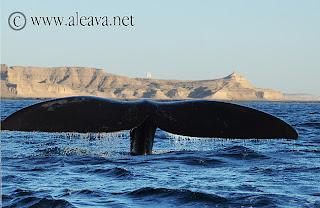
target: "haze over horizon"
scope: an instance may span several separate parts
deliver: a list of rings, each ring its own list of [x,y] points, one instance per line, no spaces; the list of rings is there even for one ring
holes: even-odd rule
[[[320,1],[314,0],[306,1],[290,0],[276,1],[254,1],[250,0],[208,1],[195,2],[191,1],[163,1],[159,2],[143,1],[134,2],[130,1],[115,2],[111,1],[72,1],[65,2],[60,0],[52,2],[5,0],[1,2],[1,63],[10,66],[69,67],[73,66],[101,68],[107,72],[124,76],[145,78],[148,71],[156,79],[199,80],[214,79],[224,77],[234,71],[245,77],[255,86],[261,88],[269,88],[286,93],[306,93],[320,96],[320,86],[319,82],[320,72],[320,39],[319,14]],[[77,13],[81,16],[132,16],[134,26],[93,27],[39,26],[33,26],[30,17],[35,16],[59,16],[67,18]],[[12,30],[8,24],[8,18],[14,11],[19,11],[25,14],[27,21],[26,27],[19,31]]]

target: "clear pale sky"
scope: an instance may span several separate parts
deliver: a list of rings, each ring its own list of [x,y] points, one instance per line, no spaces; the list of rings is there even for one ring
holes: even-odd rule
[[[234,71],[247,78],[250,83],[259,88],[270,88],[287,93],[304,93],[320,95],[320,0],[222,0],[194,1],[180,0],[172,1],[168,0],[156,1],[147,0],[131,1],[60,1],[33,1],[1,0],[1,63],[11,66],[39,66],[43,67],[62,66],[78,66],[102,68],[107,72],[130,77],[146,77],[146,72],[151,72],[152,78],[163,79],[196,80],[223,78]],[[31,16],[62,16],[66,18],[76,15],[77,11],[82,16],[133,16],[134,26],[91,27],[43,26],[33,26],[31,22]],[[12,30],[8,24],[9,15],[17,10],[25,14],[27,21],[26,27],[19,31]]]

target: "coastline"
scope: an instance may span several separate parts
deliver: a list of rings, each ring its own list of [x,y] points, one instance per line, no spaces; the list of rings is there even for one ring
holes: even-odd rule
[[[105,72],[103,69],[80,67],[56,67],[52,68],[44,67],[33,67],[17,66],[9,67],[5,64],[1,64],[1,100],[45,100],[64,97],[79,96],[92,96],[125,101],[131,101],[145,99],[160,101],[201,100],[213,100],[229,102],[280,102],[289,103],[293,102],[306,103],[312,102],[316,103],[320,102],[320,96],[305,94],[288,94],[272,89],[264,89],[255,87],[244,77],[234,72],[225,77],[202,80],[166,80],[146,78],[131,78]]]
[[[209,100],[223,102],[239,103],[258,102],[265,103],[263,102],[272,103],[320,103],[320,101],[316,101],[309,100],[311,101],[291,100],[222,100],[216,99],[218,100],[208,99],[154,99],[146,98],[149,100],[161,102],[169,102],[182,101],[201,100]],[[33,98],[35,97],[1,97],[0,100],[41,100],[43,101],[55,99],[60,99],[56,97],[46,97],[48,98],[39,97]],[[141,100],[144,98],[138,99],[115,98],[106,98],[104,99],[109,99],[123,101],[136,101]],[[68,96],[71,97],[73,96]],[[60,97],[63,98],[65,97]]]

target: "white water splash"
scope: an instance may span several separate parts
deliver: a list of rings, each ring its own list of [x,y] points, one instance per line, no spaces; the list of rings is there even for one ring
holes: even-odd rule
[[[118,157],[120,152],[129,152],[130,147],[129,146],[130,143],[129,138],[129,131],[122,131],[124,132],[102,133],[65,133],[64,136],[66,141],[69,148],[73,149],[78,148],[82,153],[84,148],[89,151],[88,154],[94,154],[103,156],[108,157]]]
[[[295,140],[277,139],[239,139],[217,138],[202,138],[178,135],[167,132],[163,133],[161,138],[165,138],[169,139],[169,146],[173,148],[168,151],[179,151],[188,150],[195,151],[193,150],[200,151],[207,151],[214,150],[226,147],[232,145],[236,145],[251,148],[255,148],[259,147],[265,151],[274,145],[277,149],[288,148],[288,143],[293,145],[289,146],[295,146]]]

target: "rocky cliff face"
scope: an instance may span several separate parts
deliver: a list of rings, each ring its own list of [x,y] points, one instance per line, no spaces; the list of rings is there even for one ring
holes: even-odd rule
[[[235,72],[224,78],[212,80],[192,81],[167,80],[147,79],[134,79],[107,73],[100,69],[80,67],[59,67],[51,68],[29,67],[9,67],[6,65],[1,65],[1,98],[52,98],[83,95],[90,96],[96,96],[117,99],[139,99],[143,98],[156,99],[204,99],[227,100],[282,100],[282,93],[269,89],[259,89],[254,87],[243,77],[235,73]]]
[[[309,102],[311,101],[320,102],[320,96],[318,96],[307,94],[283,94],[283,99],[287,101],[294,101]]]

